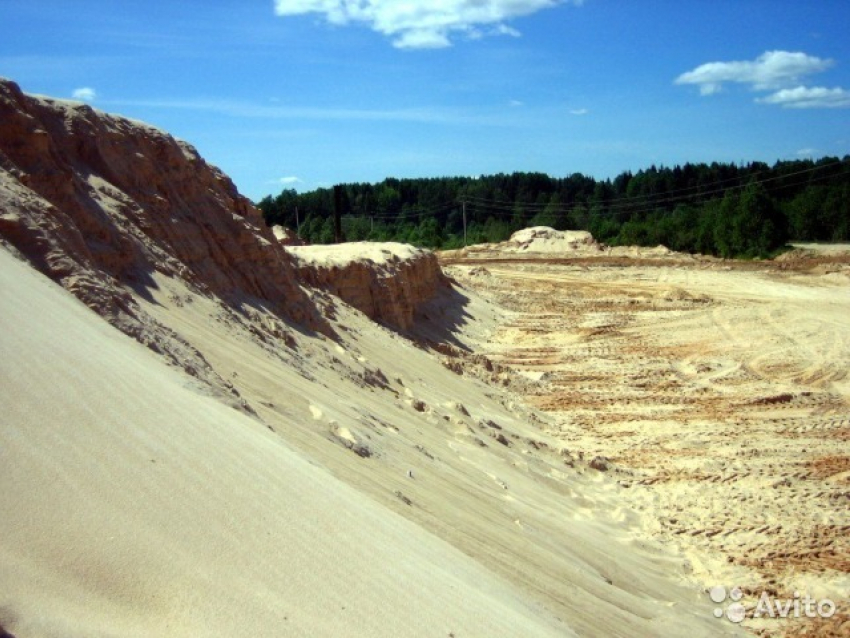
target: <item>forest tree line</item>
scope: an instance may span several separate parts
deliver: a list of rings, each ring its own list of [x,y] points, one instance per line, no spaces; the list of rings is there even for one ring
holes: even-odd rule
[[[355,183],[340,185],[340,203],[336,204],[332,187],[301,193],[290,188],[258,202],[267,224],[299,228],[301,236],[312,243],[333,243],[335,205],[340,205],[344,240],[400,241],[430,248],[456,248],[468,244],[504,241],[515,231],[530,226],[549,226],[559,230],[588,230],[601,242],[613,245],[667,246],[673,250],[731,257],[762,257],[772,255],[790,241],[850,241],[850,156],[778,162],[772,166],[759,162],[742,165],[718,163],[649,168],[635,173],[627,171],[612,179],[599,180],[576,173],[560,179],[540,173],[517,173],[486,176],[409,179],[388,178],[377,184]]]

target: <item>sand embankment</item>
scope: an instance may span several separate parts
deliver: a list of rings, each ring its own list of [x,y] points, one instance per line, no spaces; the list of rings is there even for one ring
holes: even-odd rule
[[[0,402],[4,406],[0,436],[0,563],[0,624],[16,636],[195,636],[206,635],[295,636],[572,635],[568,629],[515,595],[511,587],[456,549],[353,489],[292,449],[264,425],[199,392],[181,372],[168,368],[152,353],[116,331],[63,290],[0,249],[0,287],[4,292],[0,317]]]
[[[345,244],[326,246],[288,246],[287,251],[293,256],[300,280],[313,287],[331,292],[372,319],[403,330],[411,329],[417,308],[428,301],[449,284],[432,252],[401,243],[350,242]]]

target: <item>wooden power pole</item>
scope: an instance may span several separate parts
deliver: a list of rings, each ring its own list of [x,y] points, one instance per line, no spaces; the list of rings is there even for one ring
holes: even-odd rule
[[[465,199],[462,203],[463,217],[464,240],[464,247],[468,246],[467,245],[467,235],[466,212],[466,202]]]
[[[341,185],[334,185],[334,239],[335,243],[342,243],[343,239],[341,225],[341,218],[343,203],[343,191]]]

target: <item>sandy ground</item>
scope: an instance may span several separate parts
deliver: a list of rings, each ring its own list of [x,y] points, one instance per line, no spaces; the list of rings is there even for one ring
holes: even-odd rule
[[[796,248],[818,254],[835,255],[841,255],[845,256],[850,254],[850,244],[828,243],[807,243],[804,242],[791,244]]]
[[[307,265],[311,264],[326,267],[345,267],[355,260],[370,262],[379,266],[387,265],[386,262],[408,260],[423,250],[410,245],[394,242],[367,242],[351,242],[335,245],[288,246],[287,252],[295,258],[297,262]]]
[[[384,328],[328,291],[344,291],[295,273],[227,177],[203,162],[192,147],[131,123],[67,104],[27,108],[16,87],[4,84],[8,119],[18,127],[4,148],[14,165],[4,169],[0,287],[0,637],[215,636],[418,636],[457,638],[475,636],[699,637],[746,635],[743,627],[715,616],[719,603],[708,598],[712,584],[770,587],[777,594],[802,586],[814,594],[847,597],[847,277],[844,257],[801,249],[774,266],[735,266],[672,254],[665,247],[606,249],[587,235],[532,228],[511,245],[461,252],[456,274],[468,287],[426,286],[427,276],[392,275],[393,284],[417,289],[405,302],[368,283],[370,273],[413,251],[404,245],[346,246],[361,251],[363,271],[352,290],[411,311],[414,301],[440,291],[413,316]],[[320,248],[308,268],[335,269],[350,261]],[[843,614],[814,626],[824,636],[849,634]],[[62,285],[38,274],[11,244]],[[473,266],[471,254],[494,269]]]
[[[447,273],[504,309],[506,317],[494,334],[477,347],[491,359],[516,371],[513,387],[553,419],[543,427],[570,450],[593,460],[629,494],[628,498],[655,514],[649,528],[656,539],[685,553],[697,578],[708,585],[741,586],[750,615],[762,591],[784,600],[799,592],[836,601],[839,611],[830,619],[746,619],[743,625],[760,635],[850,635],[850,375],[850,261],[840,247],[804,247],[808,252],[831,257],[826,261],[733,264],[674,255],[667,259],[586,258],[550,260],[544,255],[519,259],[493,253],[484,258],[465,259],[449,254]]]
[[[4,408],[0,433],[0,626],[14,636],[285,636],[737,636],[739,627],[715,619],[701,579],[680,550],[651,539],[652,503],[634,502],[624,487],[563,449],[561,431],[541,428],[541,418],[504,385],[511,375],[464,348],[498,328],[502,310],[470,293],[450,292],[421,310],[422,339],[442,337],[457,350],[444,355],[384,328],[329,295],[314,293],[340,334],[336,340],[301,332],[284,344],[269,337],[274,319],[258,306],[229,307],[160,275],[139,303],[203,354],[219,374],[230,380],[257,415],[253,418],[210,397],[200,383],[118,332],[61,289],[1,250],[0,400]]]
[[[461,552],[346,485],[300,455],[262,424],[204,395],[186,375],[165,366],[156,356],[109,326],[57,286],[0,249],[0,287],[2,291],[0,393],[4,421],[0,433],[0,560],[0,624],[14,636],[360,636],[573,635],[569,629]]]

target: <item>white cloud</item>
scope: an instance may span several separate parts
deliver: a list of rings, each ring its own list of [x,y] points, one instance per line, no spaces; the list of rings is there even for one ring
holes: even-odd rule
[[[521,32],[514,28],[504,24],[499,24],[490,32],[494,35],[505,35],[513,37],[521,37]]]
[[[675,80],[675,84],[691,84],[699,86],[701,95],[710,95],[720,91],[724,83],[730,82],[748,84],[758,90],[773,90],[798,84],[802,77],[824,71],[834,64],[833,60],[820,58],[800,52],[768,51],[752,61],[713,62],[701,65],[692,70],[682,74]]]
[[[577,116],[581,116],[585,115],[589,113],[588,109],[584,108],[579,108],[581,109],[573,109],[569,111],[571,115]]]
[[[787,108],[795,108],[799,109],[810,108],[843,108],[850,107],[850,91],[840,88],[811,87],[799,86],[794,88],[780,90],[766,97],[756,100],[762,103],[777,105]]]
[[[478,39],[483,33],[475,27],[486,26],[488,36],[496,34],[518,36],[519,32],[504,22],[564,3],[580,6],[584,0],[441,0],[409,0],[403,3],[396,0],[275,0],[275,13],[279,16],[286,16],[316,13],[323,15],[330,24],[341,25],[363,22],[375,31],[391,38],[395,47],[411,49],[447,47],[451,45],[451,36],[459,33]]]
[[[757,98],[756,102],[791,108],[833,108],[850,107],[850,91],[840,88],[808,87],[800,84],[801,79],[805,76],[825,71],[835,64],[833,60],[820,58],[800,52],[768,51],[752,61],[715,62],[704,64],[681,75],[675,80],[675,84],[691,84],[699,86],[700,94],[706,96],[721,92],[724,83],[734,82],[751,85],[754,90],[773,92],[765,97]]]
[[[811,148],[805,148],[797,151],[795,155],[802,157],[812,157],[818,153],[817,149]]]
[[[96,92],[93,88],[87,87],[81,87],[74,90],[72,94],[73,99],[89,102],[96,100]]]
[[[427,106],[396,109],[372,109],[320,106],[284,106],[271,104],[213,99],[158,99],[154,100],[111,100],[100,104],[106,106],[137,107],[202,111],[220,113],[228,116],[244,118],[362,121],[390,121],[447,124],[501,125],[505,121],[498,116],[484,115],[476,112]]]
[[[512,107],[519,107],[524,106],[524,102],[520,100],[512,99],[514,100],[510,100],[509,105]]]
[[[452,45],[447,34],[436,30],[424,30],[411,30],[402,32],[392,43],[396,48],[406,49],[446,48]]]
[[[707,82],[700,85],[700,94],[704,96],[711,95],[722,91],[722,85],[719,83],[713,83]]]
[[[275,183],[283,185],[293,185],[303,183],[303,180],[296,176],[286,176],[275,180]]]

